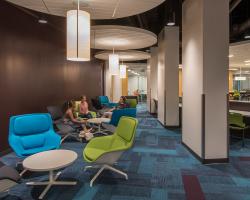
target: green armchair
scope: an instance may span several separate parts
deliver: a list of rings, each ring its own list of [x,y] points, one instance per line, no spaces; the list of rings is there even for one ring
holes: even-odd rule
[[[244,149],[245,145],[245,133],[246,129],[250,128],[244,123],[244,119],[243,115],[236,113],[229,113],[229,128],[232,130],[242,131],[242,146]]]
[[[103,170],[108,169],[112,171],[122,175],[128,180],[128,175],[125,173],[111,166],[116,163],[123,153],[124,152],[132,147],[134,140],[138,123],[137,119],[129,117],[122,117],[119,122],[118,126],[114,134],[110,136],[106,136],[94,138],[88,143],[83,152],[83,156],[85,161],[91,165],[85,166],[85,172],[89,168],[100,168],[100,169],[90,182],[90,186],[92,187],[94,182],[102,172]]]

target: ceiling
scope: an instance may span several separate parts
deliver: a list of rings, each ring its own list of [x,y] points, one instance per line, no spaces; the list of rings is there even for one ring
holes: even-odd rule
[[[230,66],[231,70],[233,68],[239,69],[240,67],[243,69],[250,69],[250,42],[242,42],[238,43],[235,43],[230,46],[230,53],[229,58],[230,62]]]
[[[119,55],[119,59],[123,62],[129,62],[134,61],[145,60],[149,59],[151,57],[149,53],[142,51],[130,50],[126,50],[128,51],[118,51],[114,52]],[[112,51],[101,51],[103,52],[99,52],[94,56],[97,58],[103,60],[107,60],[109,59],[109,55],[112,54]]]
[[[106,0],[80,0],[80,9],[84,10],[90,13],[92,19],[112,19],[125,17],[135,15],[149,10],[155,7],[164,2],[164,0]],[[77,9],[77,0],[6,0],[12,3],[40,12],[65,17],[68,10]]]
[[[97,26],[92,26],[91,29],[91,47],[95,49],[112,50],[113,48],[116,50],[120,50],[139,49],[152,46],[153,45],[157,43],[157,36],[153,33],[147,30],[133,27],[126,26],[108,25],[99,25]]]

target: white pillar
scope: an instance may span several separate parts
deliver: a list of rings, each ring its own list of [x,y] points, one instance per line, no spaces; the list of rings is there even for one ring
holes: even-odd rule
[[[150,59],[148,59],[147,62],[147,109],[150,113],[151,109],[151,83],[150,76],[151,72],[150,65]]]
[[[183,4],[183,84],[183,120],[182,137],[183,143],[205,163],[214,162],[223,162],[227,161],[228,155],[227,104],[228,78],[228,64],[229,42],[229,0],[186,0]]]
[[[122,95],[122,82],[119,76],[120,75],[115,75],[117,76],[113,76],[113,89],[112,87],[113,91],[113,102],[118,102],[120,98]]]
[[[151,54],[151,58],[148,61],[148,70],[147,77],[149,82],[148,83],[147,90],[148,88],[148,94],[149,108],[149,112],[152,113],[157,113],[157,112],[154,100],[158,100],[157,84],[158,68],[158,48],[156,47],[151,47],[150,50]]]
[[[173,127],[179,126],[179,27],[165,27],[159,35],[158,40],[158,100],[158,119],[164,126]]]

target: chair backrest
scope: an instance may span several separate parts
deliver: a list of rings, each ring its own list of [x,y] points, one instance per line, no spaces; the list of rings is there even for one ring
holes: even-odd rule
[[[92,105],[95,109],[99,110],[102,109],[102,106],[99,100],[100,99],[91,99]]]
[[[55,144],[55,148],[59,146],[58,142],[60,142],[60,138],[54,131],[52,121],[50,114],[45,113],[43,114],[28,114],[16,116],[12,116],[10,119],[9,132],[9,143],[12,148],[18,156],[22,157],[23,156],[21,152],[22,151],[30,151],[33,149],[38,149],[50,144],[53,143]],[[47,140],[51,140],[54,139],[53,141],[49,141]],[[54,135],[52,139],[52,134]]]
[[[126,102],[129,106],[131,108],[136,108],[137,106],[137,100],[135,99],[127,99]]]
[[[246,124],[245,126],[243,115],[242,115],[238,113],[229,113],[229,124],[233,126],[236,126],[241,128],[245,128]]]
[[[59,106],[48,106],[47,109],[48,112],[51,116],[54,121],[59,119],[63,118],[63,114],[64,115],[62,111],[62,108]]]
[[[136,129],[138,124],[138,120],[136,118],[128,117],[121,117],[120,121],[119,122],[118,126],[114,134],[115,137],[119,137],[123,139],[126,143],[128,148],[130,148],[132,145],[133,144],[136,132]]]
[[[120,118],[124,116],[131,117],[135,118],[136,116],[136,109],[134,108],[123,108],[125,109],[120,109],[114,110],[111,118],[110,124],[115,125],[113,126],[117,126],[120,119]]]
[[[99,100],[101,104],[104,104],[109,103],[109,98],[106,96],[99,96]]]

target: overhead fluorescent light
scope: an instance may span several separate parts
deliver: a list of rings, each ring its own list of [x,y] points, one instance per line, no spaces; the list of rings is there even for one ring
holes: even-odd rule
[[[38,22],[42,24],[47,24],[49,22],[45,19],[39,19]]]
[[[231,53],[228,57],[230,58],[234,57],[233,53],[232,55]]]
[[[250,66],[250,63],[247,63],[244,65],[249,66]]]
[[[245,81],[246,79],[246,77],[242,76],[238,76],[240,77],[235,77],[235,80],[238,81]]]
[[[243,61],[246,63],[250,63],[250,60],[245,60],[247,61]]]
[[[230,68],[229,71],[238,71],[238,69],[236,68]]]

